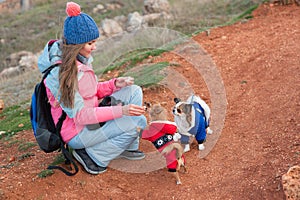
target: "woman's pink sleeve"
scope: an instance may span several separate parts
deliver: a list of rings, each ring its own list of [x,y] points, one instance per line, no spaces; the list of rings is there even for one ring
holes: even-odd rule
[[[99,122],[103,122],[108,121],[113,119],[122,117],[122,106],[108,106],[106,107],[97,107],[91,108],[89,107],[81,109],[77,114],[75,119],[76,123],[81,124],[79,125],[94,124]]]
[[[98,82],[97,87],[97,95],[98,99],[100,99],[106,96],[109,96],[116,91],[120,89],[115,86],[115,82],[116,78],[112,78],[114,79],[108,80],[110,81]]]
[[[110,106],[106,107],[97,107],[96,110],[96,115],[98,122],[103,122],[117,118],[123,117],[122,116],[122,106]]]

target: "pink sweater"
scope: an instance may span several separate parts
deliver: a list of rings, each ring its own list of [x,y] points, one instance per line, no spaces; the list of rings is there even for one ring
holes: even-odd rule
[[[83,129],[85,125],[98,123],[122,117],[122,106],[102,107],[98,107],[98,100],[106,96],[110,95],[114,92],[118,90],[115,85],[115,79],[103,82],[98,82],[96,77],[92,68],[79,62],[78,63],[78,85],[79,93],[82,98],[75,97],[73,112],[76,112],[73,118],[69,118],[68,114],[62,126],[61,133],[63,140],[67,143]],[[51,106],[51,111],[55,124],[59,121],[58,120],[62,113],[62,109],[58,102],[51,92],[47,85],[45,80],[47,95],[49,99]]]

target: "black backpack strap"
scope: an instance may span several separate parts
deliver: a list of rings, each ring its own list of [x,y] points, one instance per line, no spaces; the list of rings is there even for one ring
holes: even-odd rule
[[[53,65],[52,65],[46,69],[42,72],[43,76],[43,79],[45,79],[52,69],[60,65],[61,64],[57,63]]]
[[[62,153],[66,159],[67,161],[71,161],[69,162],[74,166],[75,172],[70,172],[70,171],[63,168],[64,167],[56,166],[48,166],[47,170],[48,169],[57,169],[61,171],[67,175],[70,176],[74,176],[79,170],[78,166],[77,165],[74,161],[70,152],[65,146],[62,142],[61,147]]]
[[[56,169],[60,170],[64,173],[69,176],[74,176],[79,170],[77,164],[75,163],[69,150],[68,147],[68,145],[65,145],[67,146],[66,148],[63,141],[60,133],[63,122],[64,121],[66,117],[66,113],[63,111],[62,110],[62,114],[56,126],[56,129],[57,133],[60,137],[62,142],[61,143],[61,149],[62,153],[64,156],[66,160],[66,164],[72,164],[74,166],[75,172],[71,172],[59,166],[48,166],[47,170],[48,169]]]

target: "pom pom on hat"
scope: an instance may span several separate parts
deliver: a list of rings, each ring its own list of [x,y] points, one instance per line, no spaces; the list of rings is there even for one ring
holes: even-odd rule
[[[79,5],[73,2],[68,2],[66,6],[66,12],[69,17],[77,16],[81,13],[81,9]]]
[[[66,6],[66,12],[68,16],[65,20],[64,23],[64,37],[66,41],[67,44],[82,44],[97,39],[99,36],[99,30],[97,25],[93,19],[93,18],[88,15],[89,14],[82,13],[79,5],[73,2],[68,2]]]

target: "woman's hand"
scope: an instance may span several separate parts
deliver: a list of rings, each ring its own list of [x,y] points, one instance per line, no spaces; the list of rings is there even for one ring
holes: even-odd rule
[[[117,88],[121,88],[132,85],[134,82],[134,78],[132,77],[118,77],[115,81],[115,85]]]
[[[122,106],[122,111],[123,115],[132,116],[139,116],[145,113],[145,109],[144,106],[140,106],[132,104],[128,104],[130,105],[126,105]]]

